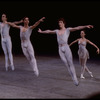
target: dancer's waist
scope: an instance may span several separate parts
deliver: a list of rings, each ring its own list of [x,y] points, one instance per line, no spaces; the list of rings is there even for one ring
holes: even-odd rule
[[[30,40],[25,38],[21,38],[21,42],[29,42]]]
[[[21,43],[23,44],[24,43],[29,43],[30,41],[31,40],[21,39]]]
[[[60,48],[61,47],[69,44],[66,43],[62,43],[64,44],[59,44]]]
[[[2,38],[9,38],[11,36],[7,35],[2,35]]]

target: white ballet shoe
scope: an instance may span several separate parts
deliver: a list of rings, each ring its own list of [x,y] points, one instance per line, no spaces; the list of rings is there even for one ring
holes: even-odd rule
[[[80,78],[85,79],[85,77],[81,74]]]
[[[92,72],[89,72],[90,76],[93,77],[93,76]]]

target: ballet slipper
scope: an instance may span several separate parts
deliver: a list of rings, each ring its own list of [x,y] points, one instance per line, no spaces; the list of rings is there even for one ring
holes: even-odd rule
[[[93,77],[93,76],[92,72],[89,72],[90,76]]]
[[[80,78],[85,79],[85,77],[81,74]]]

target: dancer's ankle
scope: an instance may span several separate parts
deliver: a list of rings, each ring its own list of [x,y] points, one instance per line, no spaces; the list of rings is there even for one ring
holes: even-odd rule
[[[81,74],[80,78],[85,79],[85,76],[84,78],[83,74]]]

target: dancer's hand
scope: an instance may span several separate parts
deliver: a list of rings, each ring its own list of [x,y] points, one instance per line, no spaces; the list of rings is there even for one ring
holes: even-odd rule
[[[97,48],[97,54],[99,54],[100,52],[99,48],[98,50]]]
[[[45,18],[46,17],[42,17],[40,20],[40,22],[43,22]]]
[[[93,25],[87,25],[87,28],[93,28]]]
[[[20,23],[23,23],[23,19],[22,20],[21,18]]]
[[[38,31],[40,33],[43,31],[39,28]]]
[[[5,24],[8,24],[10,22],[5,21]]]

